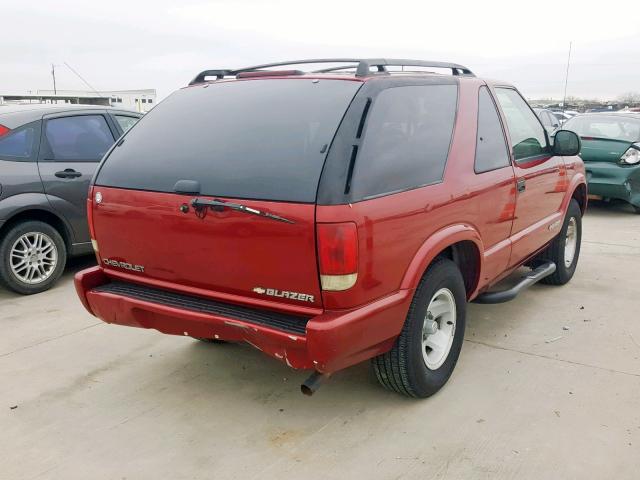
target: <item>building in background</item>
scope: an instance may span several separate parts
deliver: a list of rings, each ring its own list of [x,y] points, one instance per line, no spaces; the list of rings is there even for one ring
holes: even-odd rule
[[[0,105],[4,103],[29,103],[78,104],[111,106],[145,113],[155,106],[156,100],[156,89],[142,89],[140,90],[116,90],[112,91],[68,90],[37,90],[35,93],[31,92],[24,94],[7,92],[5,93],[0,91]]]

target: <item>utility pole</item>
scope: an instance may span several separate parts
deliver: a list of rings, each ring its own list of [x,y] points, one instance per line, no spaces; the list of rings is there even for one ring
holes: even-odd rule
[[[565,79],[564,93],[563,100],[563,106],[562,111],[564,114],[566,107],[566,103],[567,89],[569,70],[571,54],[572,46],[572,41],[570,41],[569,46],[567,65]]]
[[[55,74],[55,66],[52,62],[51,66],[52,68],[51,72],[53,79],[53,83],[54,95],[57,95],[56,81]]]

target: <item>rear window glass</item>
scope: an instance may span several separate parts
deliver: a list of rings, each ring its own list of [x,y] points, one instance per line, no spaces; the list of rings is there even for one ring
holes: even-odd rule
[[[619,140],[631,142],[636,142],[640,140],[640,118],[636,119],[624,116],[592,115],[594,116],[581,116],[575,117],[565,123],[564,128],[573,131],[581,136]]]
[[[264,79],[218,83],[183,89],[171,95],[141,119],[139,125],[128,133],[123,144],[112,151],[97,176],[96,185],[172,193],[178,180],[194,180],[200,182],[202,195],[283,201],[314,202],[320,175],[328,147],[350,102],[361,83],[352,81],[297,79]]]
[[[438,182],[442,180],[453,129],[457,102],[457,85],[425,85],[421,86],[394,87],[383,91],[374,100],[368,117],[362,149],[356,157],[352,183],[352,190],[355,198],[364,199],[418,187]]]

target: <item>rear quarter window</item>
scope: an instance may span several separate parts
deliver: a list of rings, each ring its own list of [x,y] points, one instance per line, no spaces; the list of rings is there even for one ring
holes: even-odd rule
[[[510,160],[507,145],[498,113],[495,105],[487,88],[482,86],[479,90],[478,119],[475,164],[475,173],[482,173],[505,167],[510,165]]]
[[[124,134],[137,123],[139,119],[138,117],[127,116],[123,115],[115,115],[116,120]]]
[[[356,158],[351,185],[353,197],[358,200],[389,194],[439,182],[442,180],[451,140],[455,120],[457,100],[457,85],[395,86],[382,91],[374,100],[367,118],[362,147]]]
[[[0,137],[0,159],[11,161],[29,161],[34,159],[35,148],[39,139],[40,126],[40,122],[38,121],[17,128]]]

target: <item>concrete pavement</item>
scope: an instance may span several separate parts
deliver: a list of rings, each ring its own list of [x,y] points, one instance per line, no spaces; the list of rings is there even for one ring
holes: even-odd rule
[[[404,398],[378,387],[365,363],[337,374],[310,399],[299,394],[299,384],[306,377],[246,345],[207,345],[188,338],[165,336],[153,331],[106,325],[86,313],[76,298],[71,275],[92,260],[75,261],[55,289],[33,297],[20,297],[0,289],[0,479],[301,479],[472,479],[638,479],[640,467],[640,217],[623,207],[594,204],[585,218],[581,260],[574,280],[566,287],[535,286],[507,305],[470,305],[466,338],[456,371],[443,390],[430,399],[418,401]]]

